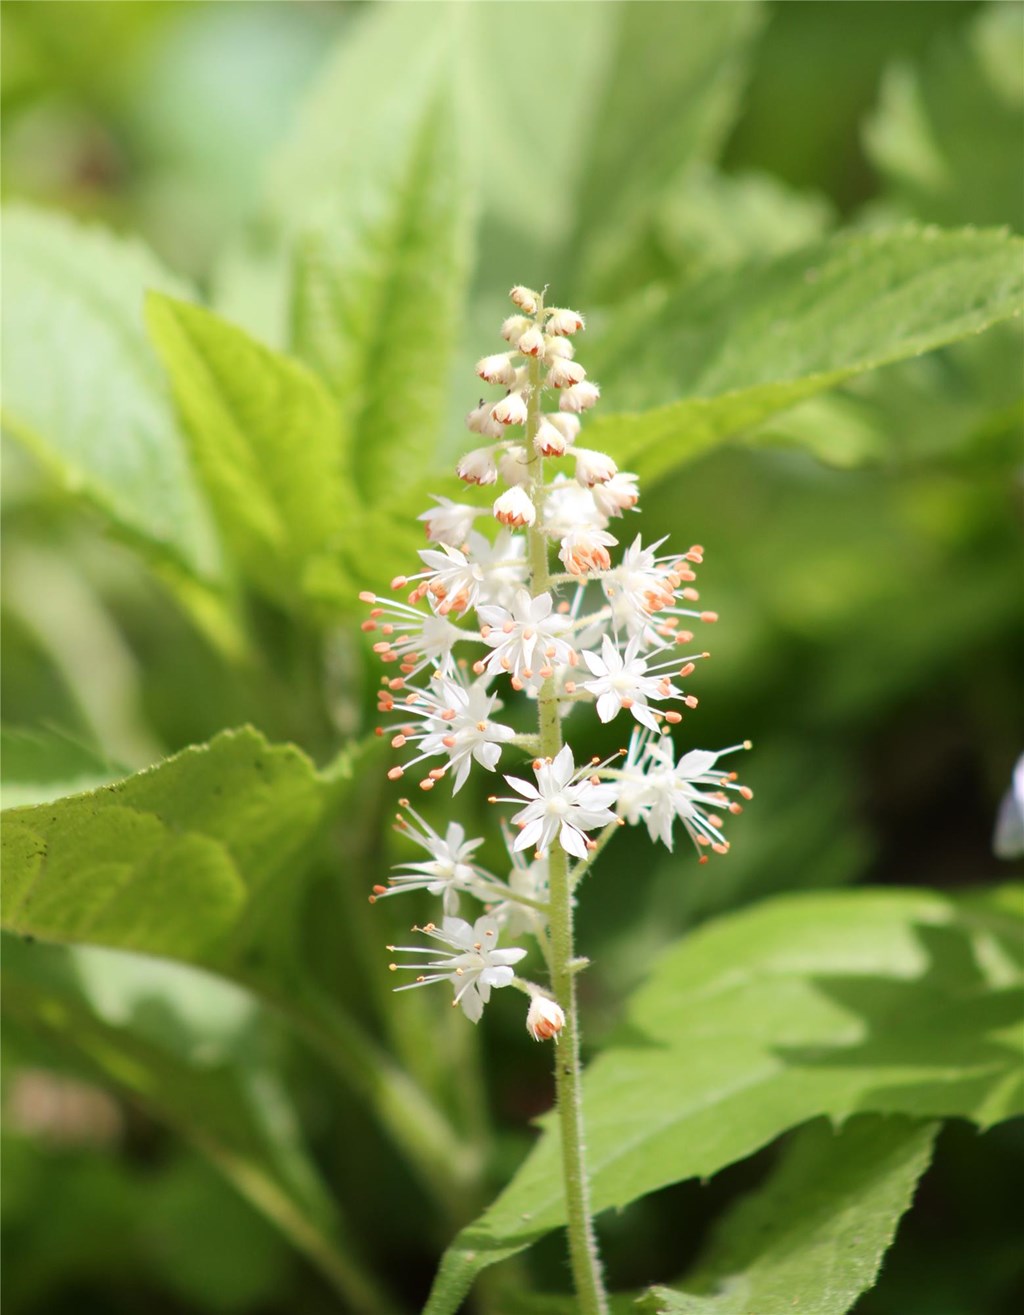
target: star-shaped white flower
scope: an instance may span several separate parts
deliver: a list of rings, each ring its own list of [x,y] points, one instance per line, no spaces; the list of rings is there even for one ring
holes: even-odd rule
[[[388,888],[375,887],[375,897],[379,898],[406,891],[425,890],[430,894],[442,896],[445,914],[457,912],[460,893],[473,893],[486,898],[488,874],[473,861],[473,855],[483,842],[480,838],[467,840],[464,828],[457,822],[449,823],[445,836],[441,837],[412,808],[407,809],[420,827],[421,831],[401,817],[397,830],[429,853],[430,859],[420,862],[407,861],[396,866]]]
[[[630,639],[624,653],[620,653],[612,638],[604,635],[601,656],[586,650],[581,656],[596,679],[584,682],[581,687],[594,695],[599,719],[605,723],[613,719],[621,709],[628,709],[638,722],[656,732],[659,728],[658,718],[648,705],[648,701],[681,696],[665,674],[648,674],[648,662],[638,656],[640,637]]]
[[[438,956],[425,962],[389,965],[392,970],[409,969],[420,974],[416,981],[395,989],[406,990],[440,981],[451,981],[455,991],[453,1004],[461,1006],[466,1016],[474,1023],[478,1022],[492,990],[511,985],[515,975],[512,966],[528,953],[524,948],[497,949],[499,927],[492,917],[484,916],[471,925],[459,918],[444,917],[441,929],[430,923],[418,930],[449,948],[433,952]],[[388,946],[392,952],[422,955],[429,952],[424,946],[412,947]]]
[[[572,624],[568,618],[553,612],[553,601],[550,593],[543,593],[531,598],[527,590],[521,589],[516,594],[509,609],[488,605],[478,605],[477,614],[481,622],[481,637],[493,651],[485,661],[477,665],[475,669],[493,674],[508,673],[515,681],[536,683],[553,673],[554,666],[575,661],[575,652],[564,636]]]
[[[586,778],[589,766],[576,773],[571,747],[566,745],[553,760],[534,763],[536,784],[505,776],[509,785],[529,801],[511,820],[522,828],[513,845],[516,851],[534,847],[543,854],[556,838],[564,850],[578,858],[586,858],[588,851],[588,832],[615,820],[615,814],[611,811],[616,799],[616,785],[596,783]]]

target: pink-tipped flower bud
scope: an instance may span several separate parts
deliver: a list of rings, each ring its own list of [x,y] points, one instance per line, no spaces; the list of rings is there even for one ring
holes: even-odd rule
[[[600,397],[600,390],[597,385],[587,380],[567,388],[562,391],[559,401],[559,410],[575,413],[579,413],[592,407]]]
[[[535,315],[539,307],[540,299],[539,294],[524,286],[518,285],[511,289],[509,294],[511,301],[527,315]]]
[[[496,482],[498,472],[493,448],[480,448],[472,451],[462,457],[456,467],[457,476],[467,483],[485,485]]]
[[[501,384],[509,388],[516,380],[516,371],[510,360],[511,353],[499,353],[482,358],[476,365],[476,374],[489,383]]]
[[[561,428],[551,423],[551,418],[543,415],[534,438],[534,445],[537,452],[543,456],[554,457],[563,456],[571,441],[567,439]]]
[[[525,489],[517,485],[508,489],[496,499],[493,505],[493,513],[497,520],[507,527],[516,528],[533,525],[536,518],[536,511],[533,503]]]
[[[498,457],[497,461],[499,473],[507,485],[514,486],[524,486],[530,482],[529,459],[529,454],[525,446],[519,445],[513,445],[502,451]]]
[[[558,389],[567,388],[578,385],[586,378],[586,372],[583,366],[577,362],[565,359],[556,359],[549,367],[546,379],[548,386]]]
[[[543,353],[545,346],[544,334],[534,326],[530,326],[518,339],[516,345],[517,350],[524,355],[532,357],[538,357]]]
[[[546,364],[550,364],[557,359],[571,360],[574,356],[574,348],[569,339],[545,335],[543,359]]]
[[[570,573],[577,575],[586,575],[593,571],[605,571],[610,569],[611,563],[608,548],[617,544],[617,539],[606,531],[584,527],[571,530],[562,540],[561,538],[559,558]]]
[[[492,419],[502,425],[520,425],[525,424],[527,417],[527,405],[521,393],[511,392],[492,407],[490,412]]]
[[[467,428],[472,432],[491,438],[499,438],[504,436],[503,427],[491,417],[492,404],[482,402],[479,406],[467,414],[466,421]]]
[[[610,481],[617,473],[617,467],[614,461],[605,454],[594,450],[574,448],[576,458],[575,477],[578,483],[587,488]]]
[[[638,476],[629,472],[619,472],[606,482],[595,485],[593,489],[593,497],[600,512],[606,516],[621,516],[623,511],[635,507],[639,499],[637,484]]]
[[[543,996],[535,995],[531,1000],[526,1021],[527,1030],[535,1041],[556,1039],[565,1026],[565,1013],[555,1001]]]
[[[569,309],[555,308],[551,310],[545,326],[548,333],[559,335],[571,335],[585,328],[584,318],[577,312]]]
[[[501,337],[510,343],[514,343],[532,327],[532,321],[524,315],[514,315],[507,318],[503,323],[500,330]]]
[[[579,435],[581,428],[581,422],[578,415],[564,412],[547,414],[546,419],[564,435],[567,445],[571,445]]]

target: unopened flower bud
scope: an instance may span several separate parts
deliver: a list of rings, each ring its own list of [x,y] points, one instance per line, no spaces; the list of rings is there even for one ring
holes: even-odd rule
[[[511,392],[492,407],[490,412],[492,419],[502,425],[520,425],[525,424],[527,417],[527,405],[521,393]]]
[[[532,327],[532,321],[524,315],[514,315],[507,318],[503,323],[500,330],[500,336],[510,343],[514,343]]]
[[[577,312],[569,309],[556,308],[551,310],[545,326],[547,333],[559,335],[571,335],[585,328],[584,318]]]
[[[533,316],[539,308],[539,294],[524,286],[518,285],[512,288],[509,295],[513,303],[528,315]]]
[[[531,325],[519,338],[516,344],[517,350],[524,355],[536,357],[541,355],[545,347],[544,334],[537,328]]]
[[[522,487],[515,485],[507,490],[496,499],[493,505],[493,512],[496,519],[504,525],[513,528],[533,525],[536,518],[536,510],[530,497]]]
[[[565,1026],[565,1013],[555,1001],[543,996],[535,995],[531,1000],[526,1022],[527,1030],[535,1041],[556,1039]]]
[[[574,356],[574,346],[567,338],[545,335],[543,359],[546,364],[550,364],[557,359],[571,360]]]
[[[529,453],[523,445],[513,445],[502,451],[497,460],[499,473],[504,481],[511,486],[524,486],[530,482],[529,461]]]
[[[503,437],[503,427],[491,417],[492,404],[482,402],[479,406],[467,414],[466,421],[467,428],[471,431],[487,437],[496,438]]]
[[[578,415],[564,412],[557,412],[544,417],[564,435],[567,445],[571,445],[578,436],[581,429],[581,422]]]
[[[578,483],[588,488],[611,480],[617,473],[617,467],[614,461],[605,454],[594,450],[574,448],[576,458],[575,477]]]
[[[434,497],[438,505],[421,514],[418,519],[424,523],[427,536],[431,542],[447,544],[453,547],[458,547],[466,541],[472,529],[475,517],[481,513],[481,508],[463,504],[457,504],[444,497]]]
[[[472,451],[462,457],[457,464],[456,471],[459,478],[468,483],[484,485],[496,482],[498,472],[492,448],[480,448]]]
[[[515,367],[511,364],[510,353],[500,353],[483,358],[476,364],[476,373],[487,382],[504,385],[509,388],[515,381],[516,373]]]
[[[534,446],[539,455],[555,457],[563,455],[572,440],[567,439],[561,428],[551,423],[551,418],[544,416],[541,420],[534,438]]]
[[[586,372],[583,366],[577,362],[565,359],[556,359],[549,367],[546,379],[548,385],[557,389],[571,387],[582,383],[586,376]]]
[[[600,395],[600,390],[597,385],[589,381],[583,381],[562,391],[559,401],[560,410],[574,413],[578,413],[593,407]]]

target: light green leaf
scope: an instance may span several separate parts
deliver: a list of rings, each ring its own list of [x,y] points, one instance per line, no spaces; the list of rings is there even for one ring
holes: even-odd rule
[[[272,746],[252,728],[221,733],[205,746],[191,748],[127,780],[41,806],[9,810],[3,817],[2,928],[43,940],[101,945],[166,957],[208,969],[248,986],[283,1013],[370,1107],[427,1180],[439,1191],[452,1190],[474,1171],[473,1152],[459,1146],[442,1116],[312,978],[304,951],[306,882],[329,807],[338,806],[358,775],[359,755],[352,753],[321,774],[295,746]]]
[[[386,1298],[348,1252],[336,1210],[300,1140],[294,1111],[270,1064],[268,1041],[271,1023],[246,992],[197,970],[110,950],[28,946],[8,937],[3,952],[3,1008],[8,1018],[50,1042],[90,1076],[118,1088],[196,1145],[255,1207],[271,1219],[322,1272],[354,1310],[370,1313],[390,1308]]]
[[[149,332],[166,367],[191,444],[194,462],[203,480],[225,539],[243,572],[268,593],[286,604],[301,593],[303,572],[318,557],[327,554],[342,527],[345,480],[337,438],[340,423],[335,403],[320,380],[300,363],[260,345],[241,330],[196,305],[152,293],[145,308]]]
[[[142,245],[60,216],[19,205],[5,211],[3,230],[4,289],[3,424],[8,431],[31,449],[64,486],[95,504],[119,533],[171,568],[210,578],[218,571],[218,552],[205,506],[188,463],[187,454],[159,368],[143,333],[142,310],[144,293],[152,288],[183,296],[189,293]]]
[[[614,375],[606,394],[611,405],[653,407],[641,414],[598,414],[587,427],[587,442],[610,451],[619,463],[649,479],[657,478],[722,439],[742,433],[774,413],[863,372],[955,342],[1020,313],[1024,288],[1024,244],[1002,233],[909,228],[864,236],[843,236],[772,262],[707,277],[670,294],[657,293],[623,311],[592,350],[594,376],[600,378],[603,365]]]
[[[985,1126],[1024,1110],[1016,1035],[1024,989],[1022,891],[1014,889],[959,901],[927,892],[877,890],[784,897],[707,924],[661,959],[650,980],[632,999],[620,1037],[589,1067],[584,1080],[586,1135],[594,1211],[617,1207],[673,1182],[712,1174],[768,1143],[787,1129],[824,1114],[839,1122],[862,1112],[930,1118],[962,1116]],[[511,1183],[479,1221],[461,1232],[446,1254],[427,1311],[432,1315],[454,1311],[478,1271],[528,1246],[565,1221],[557,1133],[549,1127]]]
[[[293,349],[325,378],[340,403],[343,427],[339,440],[351,463],[354,505],[373,505],[419,477],[433,462],[444,412],[449,362],[456,338],[469,259],[472,195],[452,92],[457,12],[446,7],[405,7],[368,16],[329,67],[292,141],[284,146],[273,173],[272,216],[294,243],[296,254],[291,313]],[[380,63],[399,60],[408,51],[400,96],[381,97],[376,84]]]
[[[858,1116],[837,1133],[821,1120],[797,1133],[766,1184],[734,1208],[719,1226],[706,1256],[686,1283],[687,1292],[658,1287],[637,1304],[639,1310],[658,1315],[789,1315],[795,1310],[813,1311],[815,1315],[845,1315],[860,1295],[874,1285],[886,1250],[892,1244],[901,1215],[909,1208],[918,1181],[930,1161],[936,1128],[905,1119]]]

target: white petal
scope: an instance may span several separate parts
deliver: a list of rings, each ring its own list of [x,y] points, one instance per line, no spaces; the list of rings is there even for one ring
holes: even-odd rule
[[[559,838],[562,848],[571,855],[582,859],[587,857],[588,851],[586,843],[582,835],[567,822],[562,821]]]

